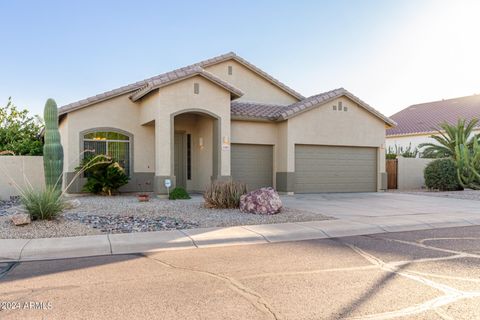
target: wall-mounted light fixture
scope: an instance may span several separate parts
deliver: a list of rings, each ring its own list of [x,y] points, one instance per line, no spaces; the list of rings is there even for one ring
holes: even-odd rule
[[[229,142],[229,137],[227,136],[223,136],[223,142],[224,144],[228,144]]]
[[[204,148],[204,144],[203,137],[199,137],[199,145],[200,149],[203,149]]]

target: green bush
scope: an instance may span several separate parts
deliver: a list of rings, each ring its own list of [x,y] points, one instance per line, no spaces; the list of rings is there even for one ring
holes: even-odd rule
[[[40,135],[43,125],[41,118],[37,116],[30,116],[27,109],[23,110],[14,105],[11,98],[9,98],[5,106],[0,105],[0,150],[9,150],[18,155],[42,155],[43,149],[43,144]]]
[[[88,192],[97,194],[110,195],[118,190],[122,186],[128,183],[129,178],[125,173],[124,169],[116,162],[107,156],[97,156],[92,159],[87,159],[83,161],[88,163],[85,173],[87,181],[82,190]]]
[[[424,171],[425,185],[430,189],[445,191],[461,190],[463,189],[458,181],[456,169],[454,161],[450,159],[439,159],[431,162],[427,165]]]
[[[25,207],[30,215],[32,220],[50,220],[55,218],[61,211],[65,209],[65,202],[60,191],[50,187],[50,188],[43,189],[37,190],[31,188],[23,189],[20,198],[22,203]]]
[[[169,199],[172,200],[185,199],[189,199],[191,198],[185,189],[181,187],[175,187],[169,194]]]
[[[240,197],[247,192],[246,184],[239,182],[229,181],[225,182],[221,181],[214,181],[209,185],[204,194],[205,206],[209,208],[239,208],[240,204]]]

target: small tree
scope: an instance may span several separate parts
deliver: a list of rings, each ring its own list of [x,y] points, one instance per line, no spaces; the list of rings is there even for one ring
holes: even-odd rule
[[[41,130],[43,126],[43,122],[41,118],[37,116],[30,116],[28,110],[19,110],[13,103],[11,98],[9,98],[6,106],[0,108],[0,150],[8,150],[17,155],[42,155],[43,147],[40,135]]]
[[[457,153],[455,148],[459,145],[463,145],[470,150],[471,150],[475,139],[478,141],[479,137],[472,134],[474,129],[478,123],[478,119],[472,119],[467,124],[465,119],[459,119],[456,125],[451,125],[445,122],[441,124],[435,135],[431,135],[430,138],[434,139],[435,143],[423,143],[418,146],[422,149],[422,156],[426,158],[445,158],[450,157],[455,160]]]

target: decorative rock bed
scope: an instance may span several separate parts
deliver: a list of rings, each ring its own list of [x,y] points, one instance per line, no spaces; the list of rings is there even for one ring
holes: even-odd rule
[[[11,220],[11,214],[17,212],[20,208],[9,208],[5,216],[0,216],[0,238],[41,238],[75,236],[109,233],[118,233],[167,230],[201,227],[205,228],[260,224],[323,220],[332,219],[318,213],[286,207],[282,208],[281,213],[270,215],[253,214],[242,212],[238,209],[205,209],[202,196],[193,196],[191,200],[179,200],[173,201],[151,197],[150,202],[140,202],[133,194],[107,197],[99,196],[81,196],[77,198],[81,201],[70,201],[70,208],[66,210],[56,220],[35,221],[25,226],[14,226]]]
[[[11,197],[10,200],[0,200],[0,216],[5,216],[11,214],[11,213],[8,209],[12,208],[11,207],[19,205],[20,201],[19,197]]]
[[[85,224],[88,226],[106,233],[123,233],[138,232],[157,231],[179,229],[185,229],[197,227],[198,225],[194,223],[187,222],[181,219],[166,217],[149,217],[133,216],[111,215],[85,215],[71,214],[66,216],[66,220],[75,220]]]

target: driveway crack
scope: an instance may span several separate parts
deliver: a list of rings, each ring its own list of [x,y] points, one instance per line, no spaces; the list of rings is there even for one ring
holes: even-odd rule
[[[279,320],[280,318],[269,304],[265,300],[261,295],[247,287],[237,280],[231,277],[224,275],[208,271],[185,267],[175,265],[162,260],[160,260],[150,256],[145,256],[148,258],[166,267],[174,269],[197,273],[212,277],[216,279],[227,283],[230,288],[234,291],[239,294],[248,301],[258,310],[267,315],[272,319]]]
[[[367,252],[352,244],[342,241],[338,241],[348,247],[381,270],[415,281],[432,288],[441,291],[442,295],[428,301],[401,309],[392,311],[349,318],[350,319],[376,320],[393,319],[399,317],[406,317],[428,311],[435,311],[440,307],[460,300],[480,297],[480,291],[464,291],[430,280],[423,276],[434,276],[434,274],[422,273],[424,274],[402,270],[403,267],[414,261],[403,261],[401,266],[394,263],[387,263],[375,256]],[[456,252],[452,250],[439,250],[444,251],[454,252],[458,254],[464,254],[466,253]],[[427,245],[408,243],[422,247],[429,247]],[[397,242],[407,243],[407,241],[400,241]]]
[[[32,240],[33,239],[29,239],[23,246],[19,254],[18,262],[19,261],[21,261],[23,252],[25,248]]]
[[[246,230],[254,233],[261,236],[266,242],[271,243],[271,241],[270,241],[262,234],[253,230],[252,230],[245,226],[242,226],[240,227]]]
[[[176,230],[178,231],[190,239],[193,245],[197,248],[198,248],[198,246],[193,238],[182,230],[180,229]]]

